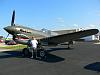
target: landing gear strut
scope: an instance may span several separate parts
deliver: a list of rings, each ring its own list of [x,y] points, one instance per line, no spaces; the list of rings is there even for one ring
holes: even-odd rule
[[[69,43],[67,48],[70,49],[70,45]]]

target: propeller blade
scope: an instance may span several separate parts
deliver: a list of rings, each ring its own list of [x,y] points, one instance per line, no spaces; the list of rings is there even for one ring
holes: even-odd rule
[[[9,33],[5,39],[5,41],[8,37],[9,35]]]
[[[16,26],[14,25],[15,15],[15,11],[14,9],[12,16],[11,26]]]

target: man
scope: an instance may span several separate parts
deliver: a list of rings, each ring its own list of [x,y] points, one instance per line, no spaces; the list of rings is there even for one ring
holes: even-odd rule
[[[32,47],[31,45],[32,50],[32,54],[31,58],[36,58],[37,56],[37,48],[38,42],[33,36],[32,38],[31,43]]]

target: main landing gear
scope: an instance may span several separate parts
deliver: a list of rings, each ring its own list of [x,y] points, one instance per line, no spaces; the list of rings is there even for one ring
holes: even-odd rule
[[[69,46],[66,48],[71,49],[71,47],[69,47],[75,43],[75,41],[69,41],[67,45]]]
[[[47,53],[47,51],[42,47],[43,48],[38,47],[36,51],[33,52],[33,58],[35,59],[39,59],[37,58],[44,60],[42,59],[46,59]],[[26,47],[28,48],[24,48],[22,52],[22,55],[25,57],[31,57],[32,55],[32,51],[30,47]]]

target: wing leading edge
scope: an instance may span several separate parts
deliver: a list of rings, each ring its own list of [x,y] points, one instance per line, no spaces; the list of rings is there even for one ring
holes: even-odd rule
[[[48,42],[49,43],[53,43],[57,44],[66,42],[75,40],[81,38],[92,35],[96,34],[100,31],[97,29],[88,29],[90,30],[85,30],[72,33],[65,34],[51,37],[47,38]],[[42,41],[46,39],[41,39]]]

